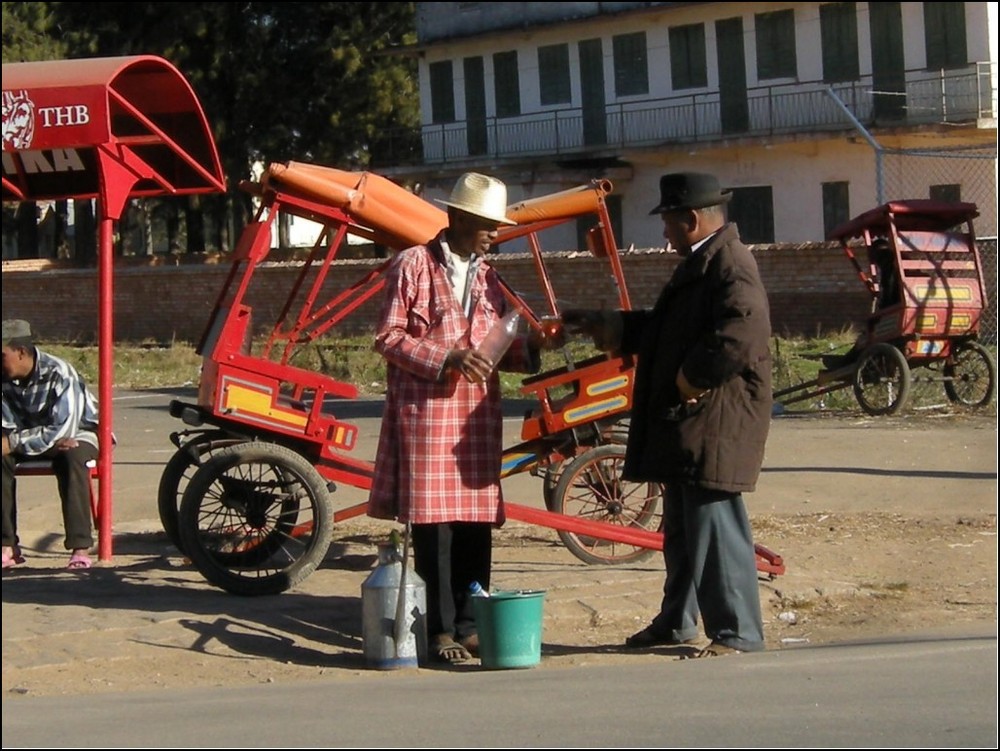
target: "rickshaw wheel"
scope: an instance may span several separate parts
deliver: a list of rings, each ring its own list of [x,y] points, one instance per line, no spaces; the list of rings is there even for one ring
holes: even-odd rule
[[[573,457],[569,459],[553,462],[546,468],[543,478],[543,497],[547,510],[558,513],[555,491],[563,469],[572,461]],[[629,418],[622,418],[601,434],[601,442],[605,441],[624,445],[627,441],[629,426]]]
[[[303,581],[324,559],[332,538],[333,508],[327,485],[313,465],[297,452],[276,444],[254,441],[221,448],[193,474],[184,492],[179,517],[182,548],[208,581],[234,594],[251,596],[277,594]]]
[[[158,512],[161,524],[169,540],[180,552],[184,552],[180,538],[179,523],[179,508],[183,492],[194,473],[212,453],[221,448],[241,442],[245,439],[233,438],[223,430],[214,430],[195,435],[182,445],[166,463],[159,482],[157,498]]]
[[[907,401],[911,386],[911,371],[901,351],[889,343],[878,343],[865,350],[860,356],[854,375],[853,385],[855,396],[861,407],[866,413],[873,416],[892,415],[900,411]]]
[[[621,478],[626,446],[619,444],[606,444],[589,449],[575,459],[563,469],[553,495],[553,511],[567,515],[615,525],[637,527],[652,531],[658,531],[662,523],[662,485],[655,483],[638,483],[626,481]],[[559,529],[558,535],[566,547],[581,560],[589,564],[606,565],[638,562],[647,559],[656,551],[626,543],[592,537]]]
[[[951,401],[970,407],[981,407],[990,403],[995,393],[997,374],[997,366],[987,349],[977,342],[968,341],[957,345],[946,362],[944,368],[945,381],[944,386],[946,394]]]

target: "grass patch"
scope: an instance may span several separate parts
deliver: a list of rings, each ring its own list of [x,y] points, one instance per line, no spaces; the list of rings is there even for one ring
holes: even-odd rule
[[[195,352],[193,344],[180,342],[166,344],[144,342],[135,344],[119,343],[114,348],[114,382],[117,387],[136,390],[196,386],[200,376],[201,359]],[[363,396],[381,396],[385,393],[386,371],[384,360],[373,350],[371,334],[327,338],[296,346],[289,363],[299,368],[325,374],[337,380],[354,385]],[[772,338],[773,386],[776,393],[814,380],[822,365],[821,358],[824,354],[844,352],[852,346],[856,335],[851,328],[833,334],[809,338]],[[39,342],[41,348],[70,362],[90,384],[97,386],[98,348],[93,345]],[[796,411],[860,412],[860,408],[849,383],[843,388],[790,405]],[[568,362],[579,362],[599,355],[588,339],[572,339],[564,350],[542,352],[542,370],[546,372],[565,367]],[[949,406],[940,383],[919,384],[915,374],[913,390],[907,408]],[[501,373],[501,387],[504,398],[525,398],[520,389],[525,376],[517,373]],[[261,339],[252,344],[254,354],[262,353],[267,340]],[[272,360],[281,356],[279,351],[272,354]],[[794,392],[783,399],[793,398],[799,392]],[[991,353],[996,356],[996,347],[990,347]]]

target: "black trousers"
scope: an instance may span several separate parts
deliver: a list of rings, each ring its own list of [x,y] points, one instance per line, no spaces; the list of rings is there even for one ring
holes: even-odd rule
[[[81,441],[76,448],[64,450],[52,449],[38,457],[51,460],[58,487],[61,504],[65,536],[64,544],[67,550],[88,549],[93,546],[92,525],[92,515],[90,505],[90,469],[86,462],[99,458],[98,448]],[[13,452],[3,457],[2,486],[2,545],[10,547],[18,545],[16,491],[17,479],[15,473],[17,463],[28,458]]]
[[[414,524],[411,529],[415,572],[424,580],[426,587],[427,611],[427,634],[432,639],[440,634],[449,634],[458,639],[464,639],[476,633],[473,605],[469,592],[469,585],[477,580],[485,590],[489,588],[491,561],[491,523],[451,522],[436,524]]]

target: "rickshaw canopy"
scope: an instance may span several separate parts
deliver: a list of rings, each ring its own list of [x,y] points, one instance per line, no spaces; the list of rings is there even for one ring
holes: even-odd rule
[[[830,235],[830,239],[845,241],[857,237],[863,237],[866,230],[872,234],[889,235],[890,224],[898,231],[920,230],[942,232],[979,216],[978,206],[974,203],[941,201],[929,199],[911,199],[886,203],[865,212],[837,226]]]

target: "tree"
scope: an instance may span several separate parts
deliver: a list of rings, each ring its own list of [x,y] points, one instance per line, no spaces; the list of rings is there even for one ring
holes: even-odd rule
[[[2,59],[4,63],[33,61],[59,58],[65,54],[65,46],[56,34],[55,22],[50,12],[50,3],[36,2],[3,2],[0,6],[0,19],[2,26]],[[16,226],[16,241],[18,258],[36,258],[39,254],[37,225],[38,209],[34,202],[23,202],[16,207],[4,207],[4,228]],[[15,220],[12,225],[7,222],[8,217]],[[65,238],[56,238],[57,243]]]
[[[0,6],[0,20],[2,20],[2,62],[7,63],[58,59],[66,55],[66,46],[60,37],[57,22],[52,13],[52,3],[40,2],[2,2]]]
[[[209,222],[219,249],[230,249],[252,213],[250,197],[238,190],[239,181],[250,178],[254,164],[288,160],[309,161],[349,169],[367,168],[385,133],[401,127],[417,127],[419,102],[415,63],[409,58],[385,54],[390,48],[415,41],[413,3],[325,2],[211,2],[193,6],[179,3],[128,3],[129,13],[121,13],[122,3],[57,3],[66,28],[78,30],[66,36],[73,51],[91,54],[159,54],[172,62],[186,76],[199,97],[213,130],[229,189],[224,199],[206,197],[198,202],[210,212]]]

